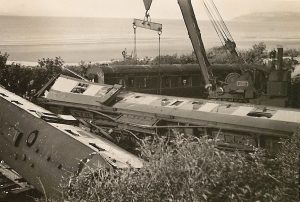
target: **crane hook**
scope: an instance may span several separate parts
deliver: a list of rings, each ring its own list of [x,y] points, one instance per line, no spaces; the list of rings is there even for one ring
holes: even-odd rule
[[[152,0],[143,0],[146,12],[145,14],[144,21],[149,22],[151,21],[149,12],[152,2]]]

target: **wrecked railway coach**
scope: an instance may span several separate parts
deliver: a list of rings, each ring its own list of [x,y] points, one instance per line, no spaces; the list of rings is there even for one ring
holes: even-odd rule
[[[28,101],[0,87],[0,160],[4,161],[8,166],[14,170],[39,191],[49,197],[61,197],[60,185],[71,176],[87,171],[91,168],[128,168],[126,167],[138,168],[142,167],[142,160],[107,140],[91,133],[78,126],[78,122],[73,116],[59,115],[55,114]]]
[[[202,98],[207,97],[207,93],[205,91],[205,87],[199,66],[198,64],[163,64],[159,66],[157,65],[102,65],[89,67],[86,72],[88,78],[96,83],[113,85],[116,84],[122,85],[127,90],[137,92],[153,94],[160,94],[172,96],[191,97]],[[228,72],[240,74],[241,72],[239,65],[216,65],[216,64],[211,67],[214,75],[220,80],[225,82]],[[253,68],[253,66],[247,65],[243,65],[247,68]],[[160,76],[161,78],[161,87],[160,84]],[[257,73],[258,76],[262,73]]]
[[[141,133],[150,135],[157,134],[164,134],[171,130],[175,130],[196,136],[200,136],[206,134],[213,138],[217,137],[220,147],[244,149],[250,149],[254,146],[272,148],[276,143],[280,137],[288,137],[297,131],[300,123],[300,111],[296,109],[292,109],[245,104],[189,98],[154,95],[125,91],[121,85],[108,85],[89,82],[65,76],[60,76],[48,87],[43,96],[39,97],[37,100],[51,110],[56,112],[70,114],[79,119],[85,120],[101,130],[109,131],[107,137],[110,133],[127,131],[138,137]]]
[[[205,88],[199,65],[195,64],[162,64],[161,66],[155,65],[91,65],[86,71],[86,77],[91,81],[96,83],[112,85],[117,84],[122,85],[126,90],[135,92],[173,96],[196,98],[207,98],[217,100],[244,103],[258,104],[271,106],[300,108],[298,88],[300,82],[290,82],[296,79],[292,77],[289,70],[273,70],[270,64],[262,65],[214,64],[209,67],[220,85],[231,83],[236,80],[236,83],[230,87],[230,96],[221,96],[224,92],[224,88],[219,88],[219,96],[208,95],[209,93]],[[243,79],[237,80],[237,78],[244,70],[251,71],[251,78],[252,82],[247,82]],[[246,89],[240,87],[244,84],[248,86]]]

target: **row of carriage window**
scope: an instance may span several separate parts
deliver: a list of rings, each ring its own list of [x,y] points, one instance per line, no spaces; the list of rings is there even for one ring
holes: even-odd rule
[[[145,89],[157,88],[160,86],[158,77],[125,77],[127,78],[121,77],[109,77],[111,78],[106,78],[105,83],[108,84],[112,85],[114,84],[118,84],[130,89],[132,88]],[[197,76],[169,76],[167,77],[162,77],[161,86],[163,88],[181,88],[188,87],[201,86],[201,78]],[[87,89],[89,85],[90,84],[82,83],[78,83],[71,91],[72,93],[83,94]]]
[[[114,82],[124,86],[128,88],[155,88],[159,87],[159,79],[156,77],[129,77],[127,78],[112,78],[108,80],[107,79],[107,83],[112,84]],[[161,86],[164,88],[174,88],[185,87],[200,86],[201,84],[200,79],[199,77],[185,76],[179,76],[181,77],[175,76],[171,76],[169,77],[163,77],[161,82]]]

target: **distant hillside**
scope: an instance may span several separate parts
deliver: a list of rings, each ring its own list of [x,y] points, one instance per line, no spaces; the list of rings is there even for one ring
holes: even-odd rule
[[[283,22],[299,22],[300,18],[300,12],[266,12],[262,13],[253,13],[245,15],[240,16],[233,19],[233,21],[244,21],[242,22],[249,21],[259,21],[264,22],[264,21]]]

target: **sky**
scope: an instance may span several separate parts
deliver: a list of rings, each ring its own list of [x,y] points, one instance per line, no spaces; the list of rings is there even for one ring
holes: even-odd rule
[[[142,0],[0,0],[0,15],[36,16],[57,16],[80,17],[90,17],[135,18],[141,18],[144,16],[145,8]],[[239,16],[255,12],[300,12],[300,0],[215,0],[215,3],[219,9],[224,19],[229,20]],[[180,19],[181,15],[177,0],[153,0],[152,6],[150,12],[152,19],[161,19],[165,18],[170,19]],[[207,15],[201,0],[192,0],[195,12],[198,19],[207,20]]]

